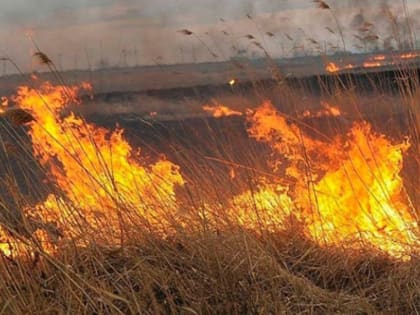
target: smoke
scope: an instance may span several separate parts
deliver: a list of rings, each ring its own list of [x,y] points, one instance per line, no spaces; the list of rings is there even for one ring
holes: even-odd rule
[[[326,0],[333,10],[320,10],[310,0],[286,0],[282,1],[262,0],[202,0],[198,1],[188,0],[93,0],[87,1],[41,0],[37,1],[17,0],[2,0],[0,4],[0,38],[4,47],[0,54],[11,56],[26,70],[37,69],[30,57],[34,47],[25,35],[30,31],[43,50],[63,68],[83,68],[99,66],[132,66],[138,64],[157,64],[227,59],[241,51],[248,51],[247,56],[261,55],[262,51],[244,36],[250,34],[274,56],[314,52],[317,48],[314,40],[329,48],[329,52],[334,52],[333,47],[339,45],[338,27],[342,30],[350,50],[358,51],[354,46],[361,43],[355,36],[366,36],[360,30],[368,23],[372,24],[368,34],[379,35],[378,48],[384,46],[387,41],[398,48],[405,39],[408,25],[415,29],[418,25],[420,5],[409,0],[410,18],[404,16],[400,3],[384,0]],[[195,34],[189,37],[176,32],[181,29],[190,29]],[[217,53],[218,58],[213,57],[210,51]],[[337,17],[337,24],[332,14]]]

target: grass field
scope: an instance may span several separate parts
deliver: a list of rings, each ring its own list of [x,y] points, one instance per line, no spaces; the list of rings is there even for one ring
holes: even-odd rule
[[[409,63],[394,64],[397,70],[364,75],[360,68],[357,75],[335,71],[328,76],[290,79],[267,57],[267,65],[273,71],[271,80],[250,79],[246,82],[231,81],[220,88],[206,87],[187,89],[145,92],[107,103],[107,95],[95,99],[95,87],[86,81],[69,85],[45,53],[37,52],[36,57],[53,72],[51,83],[34,77],[17,87],[14,94],[1,99],[0,140],[0,314],[396,314],[418,314],[420,310],[420,237],[419,224],[420,176],[420,87],[417,67]]]

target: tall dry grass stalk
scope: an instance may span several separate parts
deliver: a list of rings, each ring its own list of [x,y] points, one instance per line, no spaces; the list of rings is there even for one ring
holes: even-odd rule
[[[25,133],[7,120],[0,119],[1,192],[0,205],[0,225],[5,232],[0,235],[3,250],[0,255],[0,313],[9,314],[313,314],[417,314],[420,310],[420,258],[415,252],[407,262],[395,259],[367,245],[358,250],[337,246],[322,246],[307,237],[300,222],[292,218],[275,229],[261,218],[268,214],[256,206],[257,177],[263,175],[271,182],[279,178],[267,162],[272,152],[264,145],[252,140],[244,133],[242,117],[219,120],[201,120],[195,125],[180,122],[178,128],[164,129],[165,138],[158,134],[163,122],[152,123],[154,140],[162,142],[170,156],[180,165],[187,184],[178,193],[180,200],[180,211],[174,214],[164,202],[157,205],[165,216],[161,219],[170,223],[162,235],[161,226],[149,224],[148,218],[138,214],[136,206],[124,203],[124,196],[114,185],[109,193],[121,224],[121,240],[117,245],[103,241],[113,232],[113,226],[106,224],[109,218],[96,218],[104,225],[102,230],[86,224],[85,209],[69,200],[33,155]],[[318,138],[330,140],[337,134],[343,134],[352,120],[371,119],[375,127],[393,134],[410,134],[414,147],[419,148],[419,83],[415,71],[400,70],[408,80],[399,80],[399,96],[403,109],[383,96],[389,87],[380,86],[367,79],[361,89],[350,77],[317,77],[317,91],[304,80],[289,82],[261,43],[255,40],[253,44],[264,52],[275,82],[271,85],[254,79],[245,92],[238,88],[240,101],[270,99],[281,109],[286,118]],[[65,238],[53,222],[41,222],[36,213],[27,214],[23,210],[46,198],[52,192],[63,199],[56,204],[62,212],[75,217],[71,223],[81,231],[73,238]],[[318,125],[301,118],[302,102],[313,97],[315,103],[323,98],[339,104],[346,116],[334,119],[321,120]],[[239,219],[225,211],[231,196],[245,190],[251,191],[250,200],[243,206],[258,218],[258,229],[252,229],[239,223]],[[411,196],[419,192],[415,170],[419,167],[419,154],[410,156],[414,161],[404,173],[406,182],[413,180]],[[31,114],[21,110],[8,110],[9,119],[19,125],[36,124]],[[35,56],[55,73],[58,83],[66,81],[46,54],[38,52]],[[60,248],[52,254],[36,231],[45,233]],[[307,169],[308,190],[316,194],[310,172],[315,167],[308,158],[304,162]],[[80,162],[70,149],[81,148],[81,143],[74,143],[72,148],[61,148],[81,167]],[[113,168],[101,162],[96,167],[113,179]],[[409,119],[409,130],[402,130],[405,125],[394,122]],[[366,89],[372,92],[369,102],[363,102]],[[306,143],[300,133],[300,148],[306,151]],[[92,174],[87,174],[94,184],[101,181]],[[19,239],[21,248],[15,248],[12,239]],[[325,2],[317,1],[323,9],[331,10]],[[385,124],[382,117],[392,118],[393,124]],[[100,152],[96,149],[97,160],[105,161]],[[13,252],[19,250],[20,255],[6,255],[7,250]],[[193,31],[181,30],[182,35],[193,35]],[[235,174],[234,182],[228,175],[232,168]],[[399,109],[397,119],[391,112]],[[414,207],[418,213],[417,198]]]
[[[346,45],[344,33],[341,24],[338,19],[336,12],[333,10],[331,8],[325,1],[319,0],[313,0],[313,1],[317,6],[319,8],[323,10],[327,10],[330,12],[340,36],[341,41],[343,46],[343,51],[346,52]]]

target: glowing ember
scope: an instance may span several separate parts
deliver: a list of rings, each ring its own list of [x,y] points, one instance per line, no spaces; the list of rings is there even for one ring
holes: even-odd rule
[[[201,108],[205,111],[211,114],[212,114],[213,117],[218,118],[228,116],[241,116],[242,114],[242,112],[237,111],[233,110],[226,106],[220,104],[220,105],[211,106],[209,105],[205,105]]]

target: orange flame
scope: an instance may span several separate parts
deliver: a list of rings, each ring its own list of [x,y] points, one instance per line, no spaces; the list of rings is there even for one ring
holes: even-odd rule
[[[363,68],[376,68],[389,65],[397,65],[401,63],[406,62],[412,59],[419,58],[420,54],[419,52],[409,52],[393,55],[389,55],[387,56],[382,54],[370,56],[366,58],[364,62],[362,62],[360,66]],[[339,65],[333,62],[329,62],[324,69],[329,73],[335,73],[344,70],[348,70],[356,68],[354,64]]]
[[[415,233],[419,227],[413,215],[414,211],[403,188],[403,182],[399,174],[402,168],[403,154],[410,145],[405,142],[393,146],[383,135],[375,134],[367,123],[356,123],[345,137],[338,137],[329,141],[313,140],[302,132],[296,125],[290,124],[274,108],[270,102],[266,102],[247,118],[251,124],[249,131],[250,136],[269,144],[278,156],[273,162],[274,171],[278,171],[280,165],[285,166],[283,180],[261,186],[253,198],[262,214],[276,211],[276,224],[281,222],[291,213],[304,224],[307,235],[322,245],[335,245],[356,248],[369,245],[396,257],[407,258],[406,253],[414,246],[420,245]],[[241,201],[250,197],[252,193],[248,192],[238,197]],[[252,225],[253,218],[247,214],[246,218]]]
[[[302,115],[302,117],[308,118],[313,117],[337,117],[342,115],[340,109],[336,106],[331,105],[324,101],[321,101],[321,106],[322,104],[323,109],[315,112],[311,112],[310,110],[305,110]]]
[[[335,73],[343,70],[349,70],[354,68],[354,65],[352,64],[347,64],[342,67],[342,68],[335,63],[331,62],[327,64],[325,70],[330,73]]]
[[[336,63],[331,62],[326,65],[326,71],[330,73],[334,73],[339,71],[341,70],[340,67],[335,64]]]
[[[77,103],[78,87],[54,86],[46,82],[37,91],[28,87],[20,87],[14,99],[20,108],[30,111],[37,121],[30,125],[29,133],[32,140],[34,153],[44,167],[49,170],[52,180],[64,194],[58,193],[50,194],[46,200],[33,209],[27,209],[28,213],[46,222],[54,222],[66,233],[73,235],[83,232],[77,229],[78,226],[88,226],[97,231],[100,227],[111,240],[121,231],[122,217],[134,209],[137,216],[146,217],[158,225],[164,220],[163,214],[158,211],[176,211],[176,203],[174,189],[176,185],[182,185],[183,181],[177,166],[170,162],[162,159],[151,165],[147,165],[141,161],[140,152],[135,152],[124,138],[122,128],[111,132],[86,122],[72,113],[61,118],[61,111],[70,104]],[[78,211],[83,211],[83,223],[78,216]]]
[[[261,175],[255,187],[231,198],[228,212],[247,228],[257,230],[263,225],[274,232],[282,227],[289,217],[300,221],[307,236],[323,246],[340,246],[358,249],[367,246],[383,251],[394,257],[408,259],[412,249],[419,246],[418,227],[414,209],[405,191],[401,174],[403,155],[409,148],[409,142],[393,144],[385,136],[375,133],[369,124],[362,122],[354,124],[347,134],[330,139],[325,137],[316,139],[308,135],[296,124],[291,123],[267,101],[253,111],[247,111],[248,130],[249,136],[270,146],[273,152],[270,165],[275,176],[269,180]],[[122,240],[123,231],[130,228],[130,222],[140,222],[153,225],[164,233],[170,229],[170,222],[179,218],[175,188],[184,184],[179,167],[163,158],[152,164],[144,162],[139,151],[133,150],[123,136],[123,130],[118,128],[112,132],[85,121],[71,112],[63,111],[70,105],[79,103],[77,96],[81,87],[55,86],[46,82],[37,90],[21,86],[13,100],[22,109],[31,113],[35,119],[28,124],[34,155],[50,176],[50,180],[56,187],[43,202],[23,210],[28,217],[40,223],[35,234],[49,251],[54,251],[57,235],[49,229],[56,226],[65,237],[81,240],[83,234],[89,233],[97,240],[119,244]],[[202,108],[217,117],[242,114],[223,105],[207,106]],[[9,234],[0,228],[0,250],[9,256],[12,252]],[[339,108],[322,101],[322,115],[341,116]],[[236,169],[230,168],[229,175],[232,180],[238,177]],[[16,240],[12,245],[20,245]]]
[[[339,108],[336,106],[331,105],[326,102],[321,102],[322,105],[325,109],[325,114],[326,116],[330,116],[337,117],[342,115],[342,114]]]
[[[4,107],[8,107],[9,102],[8,98],[3,96],[3,97],[0,98],[1,106]]]
[[[212,114],[213,117],[217,118],[229,116],[241,116],[242,114],[242,112],[233,110],[226,106],[220,104],[220,105],[213,106],[207,105],[205,105],[201,108],[205,111]]]
[[[412,59],[416,58],[420,56],[420,53],[403,53],[405,54],[401,54],[400,57],[402,59]]]
[[[370,68],[381,67],[383,64],[379,62],[372,62],[366,61],[368,62],[364,62],[363,65],[364,68]]]
[[[383,61],[387,58],[383,55],[377,55],[372,58],[372,59],[376,61]]]

